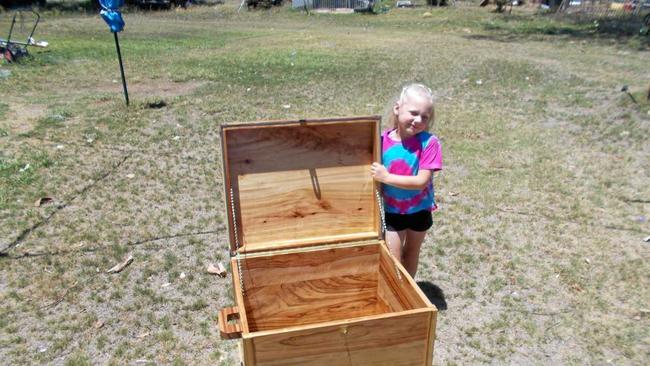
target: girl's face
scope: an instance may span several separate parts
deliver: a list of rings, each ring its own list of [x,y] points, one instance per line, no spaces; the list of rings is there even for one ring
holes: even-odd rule
[[[397,125],[398,132],[402,138],[406,138],[414,136],[419,133],[426,130],[433,113],[433,106],[430,100],[427,98],[417,94],[407,96],[403,102],[398,101],[395,105],[393,110],[396,115]]]

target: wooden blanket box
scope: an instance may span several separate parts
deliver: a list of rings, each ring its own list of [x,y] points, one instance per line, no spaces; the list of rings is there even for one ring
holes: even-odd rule
[[[237,305],[219,310],[218,322],[222,339],[240,339],[242,366],[336,366],[343,365],[428,366],[432,364],[437,311],[401,265],[390,254],[383,240],[379,188],[370,175],[371,162],[381,160],[379,135],[380,117],[365,117],[228,124],[221,127],[225,196],[228,219],[234,297]]]

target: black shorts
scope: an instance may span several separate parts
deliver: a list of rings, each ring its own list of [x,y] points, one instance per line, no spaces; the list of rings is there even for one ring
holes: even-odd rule
[[[389,231],[401,231],[407,229],[420,232],[428,230],[433,224],[431,211],[427,210],[423,210],[412,214],[403,214],[387,213],[385,214],[386,228]]]

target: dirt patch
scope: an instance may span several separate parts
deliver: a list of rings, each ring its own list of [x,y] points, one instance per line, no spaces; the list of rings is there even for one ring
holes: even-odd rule
[[[32,130],[37,124],[38,120],[46,116],[47,108],[45,105],[39,104],[11,103],[8,110],[4,123],[9,133],[13,135],[18,134],[26,133]]]

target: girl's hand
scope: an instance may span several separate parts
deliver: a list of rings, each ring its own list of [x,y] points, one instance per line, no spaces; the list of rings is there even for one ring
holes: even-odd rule
[[[384,166],[376,162],[374,162],[371,167],[371,174],[373,178],[374,179],[380,182],[385,183],[390,174]]]

